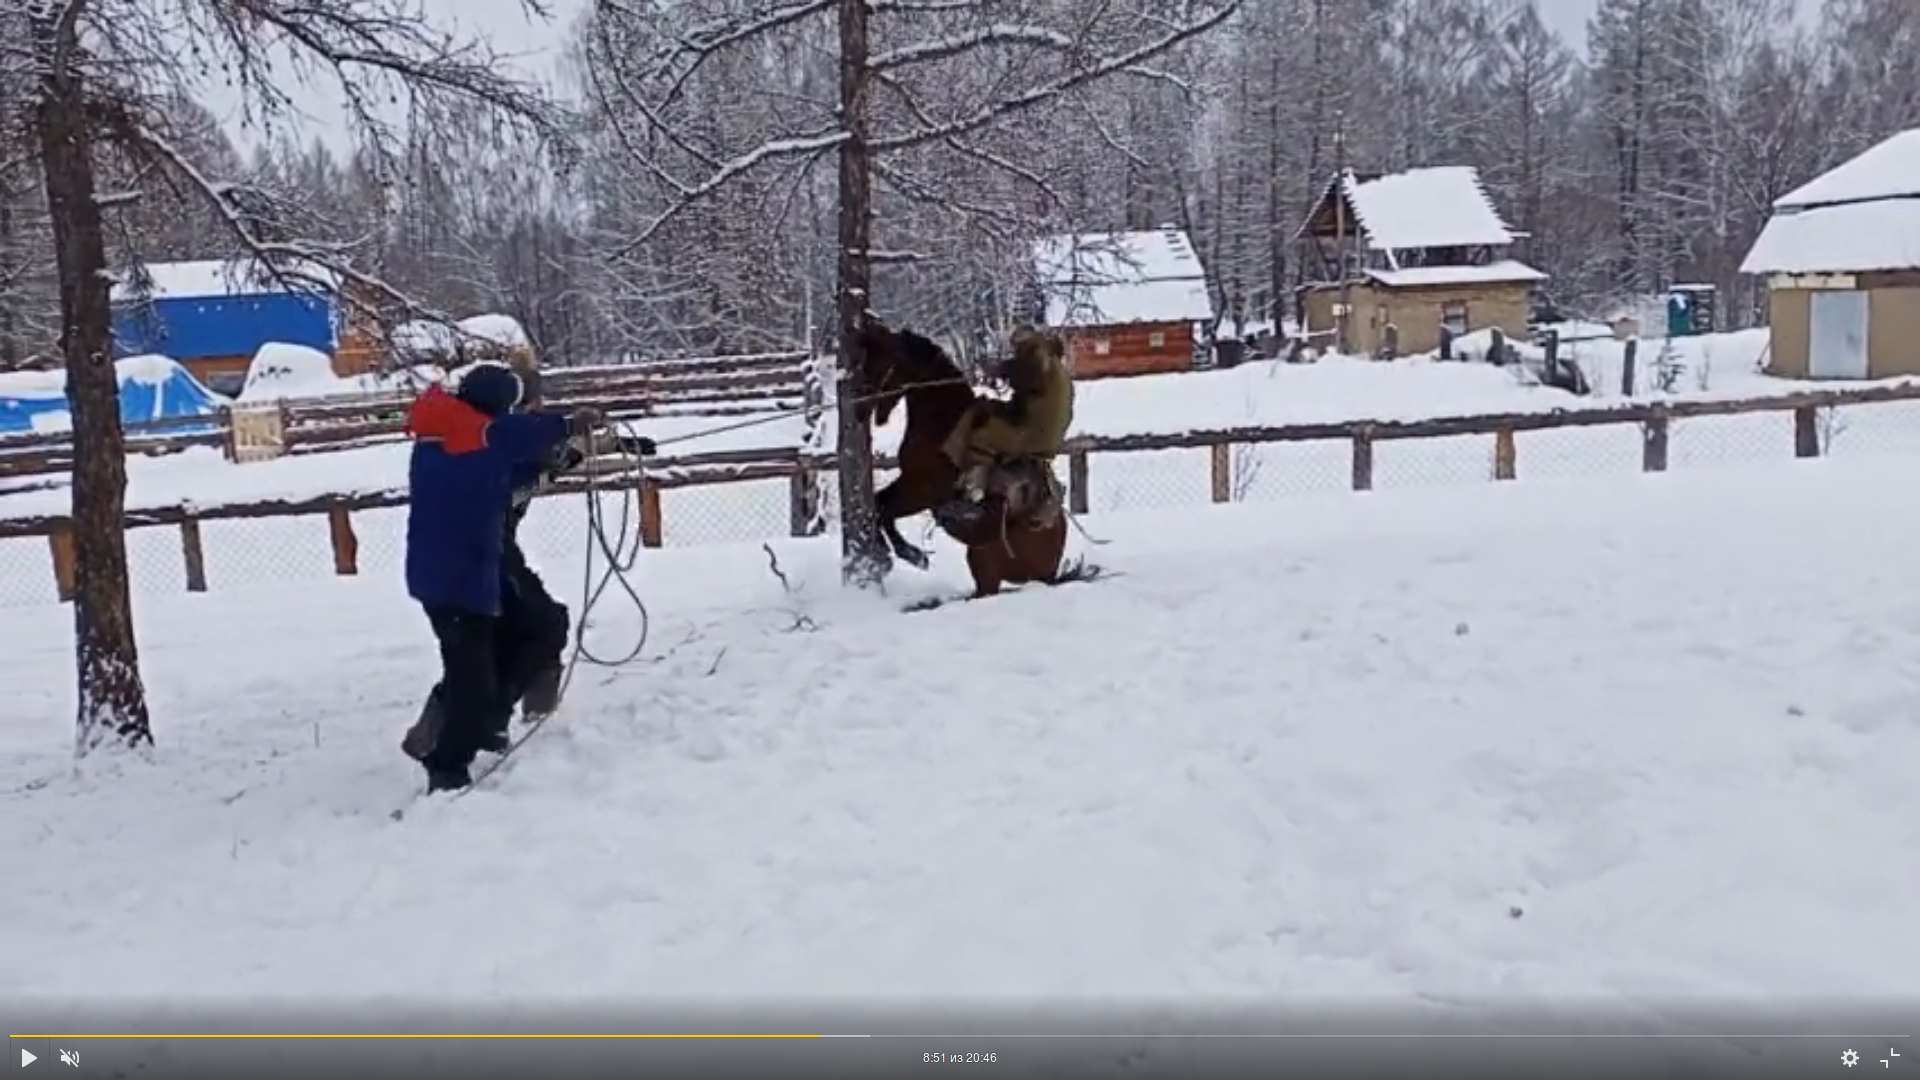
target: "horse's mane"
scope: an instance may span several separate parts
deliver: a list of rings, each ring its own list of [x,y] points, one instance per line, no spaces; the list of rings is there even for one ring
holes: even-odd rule
[[[902,354],[910,359],[917,367],[923,365],[932,372],[922,372],[921,377],[959,376],[960,368],[935,341],[911,329],[903,329],[895,332],[901,346]]]

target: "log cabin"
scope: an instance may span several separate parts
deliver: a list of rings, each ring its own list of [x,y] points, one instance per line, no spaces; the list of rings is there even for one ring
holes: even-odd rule
[[[1215,316],[1206,274],[1185,231],[1169,227],[1155,230],[1051,236],[1035,243],[1034,256],[1041,324],[1060,333],[1068,344],[1069,362],[1076,379],[1191,371],[1204,351]]]
[[[1342,354],[1385,358],[1436,351],[1444,335],[1456,338],[1496,327],[1512,338],[1523,340],[1528,331],[1532,296],[1548,276],[1511,256],[1510,250],[1523,236],[1506,225],[1472,167],[1436,167],[1368,177],[1347,169],[1329,183],[1296,236],[1302,270],[1301,329],[1306,341]]]

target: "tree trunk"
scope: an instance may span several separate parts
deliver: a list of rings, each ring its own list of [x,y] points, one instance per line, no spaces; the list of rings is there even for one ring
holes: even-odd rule
[[[12,280],[8,285],[0,285],[0,370],[11,370],[18,365],[23,356],[17,310],[25,306],[21,297],[27,282],[17,232],[14,210],[14,191],[0,182],[0,274],[11,274]]]
[[[76,752],[80,757],[114,740],[126,746],[150,745],[153,741],[134,632],[123,521],[126,475],[116,373],[111,354],[110,298],[102,214],[97,199],[85,86],[78,72],[60,67],[55,52],[76,53],[76,42],[55,42],[53,20],[35,19],[36,59],[42,68],[36,124],[56,257],[62,320],[61,340],[74,439],[71,498],[75,560],[74,620],[78,698]]]
[[[838,149],[838,250],[836,280],[836,307],[839,338],[837,384],[839,506],[842,532],[843,581],[859,587],[876,587],[892,565],[876,520],[871,429],[858,415],[855,405],[867,391],[861,373],[859,334],[868,316],[871,286],[870,236],[872,212],[871,179],[865,115],[869,81],[868,10],[866,0],[842,0],[839,10],[840,114],[848,136]]]

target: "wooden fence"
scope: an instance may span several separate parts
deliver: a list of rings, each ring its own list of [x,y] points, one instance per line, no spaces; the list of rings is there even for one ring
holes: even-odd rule
[[[1210,456],[1211,502],[1224,504],[1234,499],[1232,448],[1241,445],[1341,441],[1350,445],[1351,489],[1362,493],[1374,487],[1374,447],[1380,442],[1481,435],[1493,437],[1493,480],[1514,480],[1519,474],[1516,433],[1637,424],[1642,434],[1642,470],[1655,473],[1667,470],[1671,424],[1677,420],[1770,413],[1791,415],[1794,456],[1811,459],[1822,454],[1821,413],[1841,406],[1920,401],[1920,382],[1872,388],[1806,392],[1752,399],[1632,404],[1610,407],[1394,421],[1353,421],[1071,439],[1066,448],[1070,508],[1077,514],[1088,513],[1093,455],[1176,449],[1207,449]],[[638,489],[642,543],[650,548],[663,546],[662,491],[768,479],[789,480],[791,536],[807,536],[816,530],[817,473],[834,469],[834,455],[787,449],[751,449],[653,459],[641,470],[614,476],[615,487]],[[126,528],[178,527],[187,589],[198,593],[208,588],[199,523],[211,520],[249,520],[309,516],[326,517],[336,574],[358,574],[358,542],[353,523],[354,513],[406,505],[404,487],[344,495],[204,507],[174,506],[132,509],[124,517]],[[64,516],[0,518],[0,539],[46,537],[60,598],[71,599],[74,571],[72,525]],[[572,476],[557,483],[547,495],[579,494],[585,481]],[[895,463],[882,457],[876,466],[889,470]]]
[[[805,351],[653,362],[633,365],[553,369],[543,373],[542,392],[556,406],[592,405],[617,416],[722,416],[796,410],[820,404],[807,398],[820,387],[806,376],[811,357]],[[403,434],[406,410],[416,391],[401,390],[372,394],[301,399],[227,407],[210,416],[168,419],[126,425],[127,452],[153,457],[197,447],[220,448],[229,461],[244,462],[295,454],[337,451],[398,438]],[[0,437],[0,478],[62,474],[71,470],[73,443],[70,432]]]

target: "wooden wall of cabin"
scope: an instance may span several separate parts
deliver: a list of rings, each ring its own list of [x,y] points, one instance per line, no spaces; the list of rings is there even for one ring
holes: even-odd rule
[[[1855,287],[1868,293],[1867,377],[1877,379],[1920,375],[1920,323],[1920,278],[1860,274],[1848,275]],[[1812,288],[1774,287],[1769,291],[1769,340],[1766,372],[1781,378],[1810,379]]]
[[[1068,343],[1071,364],[1076,380],[1189,371],[1193,369],[1194,338],[1192,325],[1185,322],[1078,328],[1062,332]]]
[[[234,355],[232,356],[192,357],[181,361],[182,366],[201,384],[219,392],[231,392],[213,384],[225,381],[230,388],[237,390],[237,386],[233,386],[233,381],[243,381],[251,366],[253,357],[248,355]],[[228,376],[231,380],[221,380],[220,376]]]
[[[1531,287],[1526,282],[1393,290],[1374,283],[1355,283],[1345,292],[1353,310],[1349,346],[1354,355],[1375,356],[1385,343],[1385,328],[1390,323],[1398,327],[1398,354],[1402,356],[1433,352],[1438,349],[1441,329],[1450,305],[1464,304],[1468,333],[1498,327],[1511,338],[1524,340],[1528,331]],[[1309,333],[1332,331],[1335,327],[1334,306],[1342,301],[1342,290],[1332,286],[1310,290],[1304,298],[1305,328]]]
[[[382,368],[386,352],[380,336],[374,330],[350,321],[345,328],[338,332],[332,358],[332,368],[336,376],[345,378],[368,373]]]

